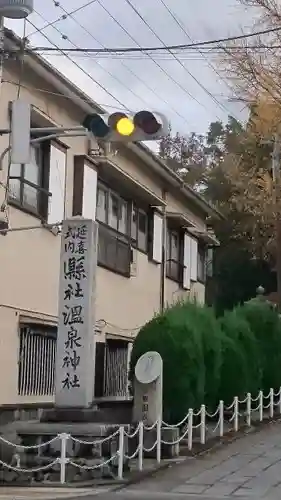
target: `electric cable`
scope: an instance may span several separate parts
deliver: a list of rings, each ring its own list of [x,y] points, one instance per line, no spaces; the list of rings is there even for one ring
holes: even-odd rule
[[[273,33],[281,31],[281,27],[277,27],[264,30],[253,32],[248,34],[238,35],[230,37],[221,38],[208,40],[187,44],[166,45],[165,47],[161,46],[140,47],[133,47],[121,48],[123,47],[101,49],[95,48],[88,48],[70,49],[70,51],[90,51],[98,53],[109,52],[116,53],[145,52],[150,52],[168,50],[182,50],[186,49],[206,46],[211,45],[216,45],[227,42],[241,40]],[[37,51],[44,51],[50,49],[47,47],[33,47],[32,50]],[[65,48],[59,48],[59,50],[69,51],[69,49]],[[57,50],[54,48],[50,50]]]
[[[122,65],[134,76],[135,76],[137,80],[143,83],[163,104],[163,101],[166,105],[184,121],[189,125],[190,125],[186,118],[182,115],[175,109],[171,106],[169,102],[158,95],[155,90],[151,87],[134,72],[129,66],[125,64],[121,61]],[[59,6],[63,11],[67,17],[71,17],[73,21],[98,43],[104,47],[102,43],[92,35],[90,31],[82,25],[79,21],[75,19],[73,15],[68,13],[60,4]],[[142,100],[145,104],[151,107],[151,105],[144,100],[144,99],[133,92],[133,93],[137,98]],[[114,77],[120,83],[131,92],[133,91],[127,87],[122,81]],[[69,39],[69,37],[66,38],[72,43]],[[103,66],[100,67],[104,69]],[[112,75],[109,71],[108,73]]]
[[[153,61],[160,70],[161,72],[165,74],[168,79],[170,80],[186,94],[193,100],[199,104],[200,106],[204,107],[200,101],[196,99],[193,95],[172,77],[154,58],[149,54],[147,54],[149,58]],[[115,23],[129,36],[132,41],[138,45],[139,45],[137,41],[123,25],[116,19],[106,7],[102,4],[100,0],[97,0],[97,2],[104,10]]]
[[[127,110],[128,108],[116,97],[91,75],[81,66],[69,56],[52,41],[50,39],[46,34],[42,33],[42,35],[48,42],[56,47],[62,54],[64,56],[79,69],[91,80],[114,100]],[[27,18],[27,22],[32,25],[35,29],[39,29],[38,28],[29,18]],[[43,18],[41,19],[44,19],[42,15],[38,14]]]
[[[191,37],[184,25],[180,22],[177,16],[174,11],[171,10],[164,0],[159,0],[182,31],[188,38],[191,42],[192,43],[194,43],[194,41]],[[221,76],[217,69],[200,49],[196,47],[196,51],[205,59],[208,65],[217,75],[220,79],[222,81],[226,84],[228,88],[232,91],[232,90],[228,83]],[[226,111],[231,115],[233,114],[225,107]],[[214,94],[212,94],[214,99],[215,98]]]
[[[171,50],[167,49],[169,52],[173,57],[180,65],[184,70],[203,90],[223,111],[228,111],[217,99],[213,97],[211,93],[191,72],[180,60]],[[166,44],[150,25],[130,0],[125,0],[125,1],[142,21],[147,27],[157,38],[163,45],[166,49],[167,48]],[[220,120],[220,116],[217,116],[218,120]],[[204,105],[202,106],[206,109]]]
[[[54,26],[56,23],[66,19],[67,17],[75,14],[87,7],[96,2],[96,0],[90,0],[85,4],[73,10],[69,13],[63,15],[53,21],[49,22],[42,27],[43,28],[38,28],[34,31],[27,36],[30,37],[34,35],[47,28]],[[56,7],[61,6],[60,2],[54,0],[54,3]]]

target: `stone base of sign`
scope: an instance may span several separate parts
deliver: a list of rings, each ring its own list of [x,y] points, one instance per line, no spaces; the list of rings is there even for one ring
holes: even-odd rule
[[[59,434],[66,433],[80,441],[74,441],[70,438],[67,442],[67,457],[82,469],[67,463],[66,478],[67,482],[85,481],[92,479],[117,479],[118,457],[114,458],[110,464],[89,471],[86,467],[91,467],[107,461],[111,457],[116,455],[119,444],[118,434],[111,439],[101,443],[105,437],[113,434],[119,429],[119,425],[109,424],[103,424],[87,422],[82,423],[56,422],[41,422],[37,421],[23,422],[17,422],[13,423],[18,439],[18,444],[29,446],[40,445],[49,441]],[[20,461],[21,467],[27,469],[40,467],[52,462],[61,454],[61,442],[59,439],[47,445],[36,449],[23,450],[19,448]],[[36,481],[59,481],[60,475],[60,469],[59,464],[55,464],[49,469],[36,475],[32,475],[32,479]],[[128,454],[128,440],[125,436],[124,443],[124,449],[127,456]],[[125,459],[124,470],[129,469],[129,463]],[[124,429],[129,433],[130,426],[128,424]]]
[[[44,410],[41,415],[40,422],[51,423],[69,422],[70,423],[94,423],[119,424],[130,424],[132,420],[132,411],[133,405],[132,400],[126,399],[114,399],[109,398],[103,399],[101,399],[94,401],[91,408],[53,408]]]

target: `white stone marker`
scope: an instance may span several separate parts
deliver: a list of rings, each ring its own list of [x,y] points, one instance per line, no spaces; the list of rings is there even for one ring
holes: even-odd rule
[[[146,425],[153,425],[160,417],[162,421],[163,387],[162,389],[163,367],[163,360],[158,352],[151,351],[146,353],[139,358],[136,365],[135,370],[134,397],[134,421],[137,422],[142,420]]]
[[[79,216],[63,221],[62,230],[59,291],[58,328],[55,382],[55,406],[60,407],[87,407],[92,403],[94,395],[95,357],[94,327],[95,323],[95,283],[97,258],[98,224],[94,221]]]

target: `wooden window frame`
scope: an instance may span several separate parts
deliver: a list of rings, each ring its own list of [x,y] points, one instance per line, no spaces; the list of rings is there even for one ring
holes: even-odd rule
[[[166,244],[166,277],[182,285],[183,277],[183,234],[181,230],[172,228],[173,227],[167,227]],[[178,241],[178,254],[176,259],[172,257],[171,248],[171,239],[173,234],[177,235]],[[174,272],[173,267],[177,268]]]
[[[197,281],[203,284],[207,283],[206,282],[207,276],[207,271],[206,267],[207,261],[207,248],[205,244],[198,242],[198,246],[197,265]]]
[[[8,189],[10,184],[10,180],[18,180],[20,186],[19,197],[15,197],[8,192],[8,201],[10,205],[39,219],[43,222],[47,222],[48,210],[48,201],[51,194],[48,189],[49,185],[50,159],[50,149],[51,145],[50,141],[44,141],[33,146],[35,146],[40,151],[39,180],[38,184],[31,182],[25,178],[25,164],[20,164],[20,175],[10,175],[10,171],[8,177]],[[37,208],[25,202],[23,198],[24,192],[24,188],[26,185],[34,188],[37,192]]]

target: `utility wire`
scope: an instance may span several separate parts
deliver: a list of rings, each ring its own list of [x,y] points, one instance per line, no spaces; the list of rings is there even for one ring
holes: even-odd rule
[[[136,77],[136,79],[144,84],[146,88],[148,88],[157,98],[163,105],[163,102],[176,114],[184,121],[189,125],[190,125],[184,116],[180,114],[177,110],[172,107],[168,101],[159,96],[153,88],[149,86],[145,80],[143,80],[127,65],[122,62],[122,64],[132,75]],[[105,48],[103,44],[97,39],[93,36],[91,32],[86,28],[77,20],[75,18],[72,14],[69,14],[60,4],[59,6],[64,12],[67,17],[71,17],[71,18],[79,27],[83,29],[83,31],[93,38],[93,40],[94,40]],[[139,99],[141,99],[144,103],[150,107],[152,106],[144,100],[144,99],[133,92],[135,96]],[[132,92],[125,84],[118,79],[118,80],[124,87],[128,89]]]
[[[161,72],[165,74],[167,78],[171,81],[186,94],[193,100],[197,102],[199,105],[204,107],[201,102],[194,97],[189,91],[178,82],[167,72],[165,68],[164,68],[149,54],[147,54],[149,58],[153,61],[160,70]],[[138,42],[123,25],[119,22],[103,4],[100,0],[96,0],[99,4],[114,22],[128,35],[133,42],[140,46]]]
[[[182,31],[188,38],[191,42],[192,43],[194,43],[194,41],[191,37],[184,25],[183,26],[176,15],[165,2],[164,0],[159,0]],[[232,92],[231,88],[228,84],[221,76],[215,67],[209,60],[202,51],[198,48],[196,48],[196,49],[206,61],[209,67],[217,74],[221,81],[223,81]],[[223,104],[221,104],[224,108],[230,115],[234,114],[228,110]],[[212,93],[212,98],[216,100],[217,101],[216,97]]]
[[[65,99],[73,101],[76,99],[81,102],[81,97],[68,96],[58,92],[54,92],[39,88],[25,85],[21,83],[21,87],[31,91],[35,91],[59,97],[63,99]],[[104,107],[111,108],[115,110],[129,111],[128,110],[128,109],[123,106],[119,108],[119,107],[116,106],[103,103],[98,103],[99,107]],[[3,79],[2,82],[8,84],[18,87],[18,82],[16,81],[9,80]],[[134,110],[130,110],[131,113],[135,112]]]
[[[164,46],[170,53],[173,57],[180,65],[184,70],[209,96],[223,111],[228,113],[228,111],[217,99],[213,97],[211,93],[185,66],[180,60],[171,50],[167,49],[167,47],[164,42],[146,20],[138,10],[132,3],[130,0],[125,0],[125,1],[142,21],[147,27],[157,38]],[[204,107],[206,110],[206,108],[201,102],[200,105]],[[218,120],[220,120],[220,116],[217,116]]]
[[[110,76],[120,84],[136,98],[141,101],[146,105],[150,106],[142,97],[137,94],[128,86],[114,74],[110,71],[103,67],[101,63],[98,61],[94,61],[94,63],[98,65],[101,68]],[[53,0],[55,6],[61,8],[67,17],[68,17],[68,13],[59,3]],[[79,26],[91,36],[90,32],[83,27],[73,16],[70,16],[78,25]],[[70,43],[75,47],[79,47],[68,37],[69,36],[64,34],[63,37]],[[60,35],[62,34],[61,30],[54,26],[53,27]],[[92,61],[92,59],[90,55],[86,53],[85,52],[86,57]],[[95,38],[93,37],[94,40],[101,45],[99,41]],[[37,14],[41,16],[40,12],[35,11]],[[57,4],[57,3],[60,5],[56,5]]]
[[[129,109],[122,102],[109,91],[91,75],[81,66],[69,56],[53,42],[52,42],[46,34],[42,33],[42,35],[49,43],[54,45],[61,53],[64,56],[79,69],[91,80],[96,84],[105,92],[123,107],[126,109]],[[38,28],[29,18],[27,18],[27,22],[32,25],[35,29],[39,29]],[[39,14],[42,18],[44,21],[44,17],[40,14]]]
[[[90,0],[85,4],[73,10],[69,13],[65,14],[61,16],[55,20],[47,23],[46,25],[41,28],[37,28],[36,30],[29,34],[29,38],[30,37],[36,34],[45,29],[53,26],[58,22],[64,20],[69,16],[71,16],[82,10],[87,7],[96,2],[96,0]],[[61,7],[60,2],[54,1],[55,6],[57,7]]]
[[[87,49],[83,48],[75,49],[62,48],[58,50],[69,51],[76,51],[84,52],[85,50],[94,52],[99,53],[107,52],[111,53],[150,52],[168,50],[181,50],[198,47],[206,46],[216,44],[216,45],[227,42],[241,40],[254,37],[268,34],[281,31],[281,27],[277,27],[260,31],[253,32],[249,34],[246,34],[229,37],[207,40],[199,42],[187,44],[167,45],[165,47],[161,46],[145,47],[140,47],[114,48],[96,49],[98,48]],[[50,49],[47,47],[33,47],[33,50],[38,51],[44,51]],[[52,50],[56,50],[54,47]]]

